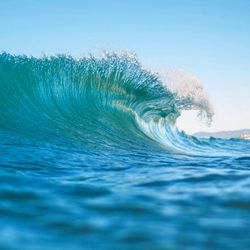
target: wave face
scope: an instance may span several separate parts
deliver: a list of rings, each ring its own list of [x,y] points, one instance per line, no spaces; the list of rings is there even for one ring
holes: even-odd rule
[[[170,72],[166,78],[144,68],[135,55],[108,53],[100,57],[90,56],[78,59],[63,55],[39,58],[11,55],[3,52],[0,56],[0,206],[0,245],[4,249],[45,249],[202,249],[208,247],[212,249],[248,249],[250,245],[249,225],[250,215],[249,185],[250,143],[244,140],[198,139],[179,131],[175,124],[183,110],[196,110],[208,123],[212,121],[213,112],[205,91],[196,78],[180,71]]]

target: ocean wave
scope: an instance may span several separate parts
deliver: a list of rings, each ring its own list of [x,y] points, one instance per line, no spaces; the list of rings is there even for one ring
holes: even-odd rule
[[[2,53],[0,57],[0,128],[28,135],[42,137],[47,139],[56,136],[67,136],[83,141],[87,144],[94,144],[99,143],[107,145],[134,144],[134,139],[138,142],[145,140],[150,140],[171,150],[180,151],[186,151],[188,141],[190,146],[196,142],[192,138],[178,131],[175,125],[176,120],[183,110],[198,110],[198,113],[211,120],[213,113],[207,97],[204,93],[202,86],[198,83],[186,85],[182,91],[173,88],[173,80],[163,81],[159,75],[143,67],[136,56],[126,53],[121,54],[113,53],[106,53],[102,56],[89,56],[76,59],[70,56],[62,55],[38,58],[23,56],[18,56]],[[179,74],[183,83],[183,75]]]

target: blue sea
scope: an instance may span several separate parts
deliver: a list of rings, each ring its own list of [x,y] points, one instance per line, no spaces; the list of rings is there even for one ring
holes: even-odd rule
[[[199,139],[188,135],[178,129],[175,122],[184,110],[197,110],[199,114],[209,120],[213,116],[206,100],[197,99],[195,95],[181,95],[169,89],[162,81],[158,75],[144,68],[135,56],[121,55],[110,53],[100,57],[90,56],[79,58],[63,55],[39,58],[12,55],[3,52],[0,56],[0,250],[45,250],[66,249],[70,250],[95,249],[126,250],[229,249],[250,250],[250,141],[237,139]]]

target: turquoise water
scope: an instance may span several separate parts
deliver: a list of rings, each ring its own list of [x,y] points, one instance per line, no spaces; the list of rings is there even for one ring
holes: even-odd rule
[[[198,139],[187,135],[176,128],[175,123],[183,110],[194,109],[209,120],[213,117],[206,101],[198,102],[189,96],[181,97],[167,88],[157,75],[143,68],[136,58],[126,55],[107,54],[99,58],[91,56],[77,59],[67,56],[61,56],[38,58],[11,55],[2,53],[0,59],[0,249],[250,249],[250,142],[246,140]]]

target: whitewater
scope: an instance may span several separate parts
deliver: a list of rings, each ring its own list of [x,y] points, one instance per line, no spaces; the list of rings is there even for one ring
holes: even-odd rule
[[[105,53],[101,56],[89,56],[78,58],[64,55],[37,57],[12,55],[4,52],[0,56],[0,249],[178,249],[250,249],[250,141],[237,139],[200,139],[186,134],[178,129],[176,122],[184,110],[196,110],[198,115],[207,123],[211,123],[214,112],[205,90],[194,76],[178,71],[169,73],[166,78],[144,67],[139,61],[136,55],[125,53]]]

